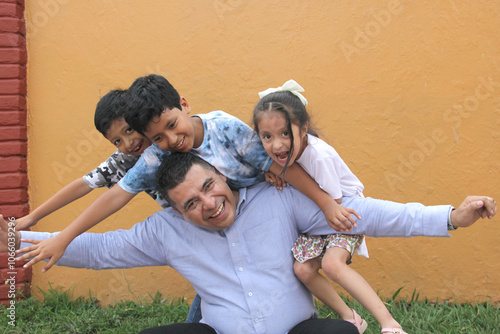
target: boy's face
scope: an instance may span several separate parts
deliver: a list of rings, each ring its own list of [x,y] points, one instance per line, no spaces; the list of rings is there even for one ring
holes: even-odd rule
[[[189,105],[185,99],[182,96],[180,102],[182,109],[181,111],[177,108],[169,109],[165,109],[160,116],[153,118],[149,123],[147,128],[144,132],[147,137],[154,143],[164,150],[168,151],[189,152],[194,146],[196,135],[192,120],[189,116],[190,109]]]
[[[113,121],[105,136],[109,141],[119,149],[122,153],[132,155],[141,155],[147,147],[151,146],[151,142],[148,138],[133,130],[123,118]]]

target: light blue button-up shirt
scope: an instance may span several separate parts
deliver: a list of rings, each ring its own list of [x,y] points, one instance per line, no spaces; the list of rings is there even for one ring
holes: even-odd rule
[[[202,299],[202,322],[212,326],[219,333],[286,333],[301,321],[317,316],[312,296],[294,275],[293,268],[294,259],[290,250],[299,233],[315,235],[333,233],[322,213],[311,200],[292,187],[286,187],[280,192],[265,182],[240,190],[236,219],[232,226],[220,231],[207,230],[186,222],[177,214],[170,209],[161,210],[145,221],[137,224],[131,230],[119,230],[102,234],[86,233],[78,237],[70,244],[58,265],[97,269],[169,265],[190,281]],[[401,204],[367,198],[343,198],[343,205],[354,209],[364,218],[351,233],[379,236],[405,237],[418,235],[435,236],[447,236],[447,222],[450,206],[440,206],[426,207],[420,204]],[[54,234],[22,231],[22,238],[43,239]]]

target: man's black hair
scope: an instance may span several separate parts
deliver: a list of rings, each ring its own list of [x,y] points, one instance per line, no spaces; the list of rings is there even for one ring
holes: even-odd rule
[[[175,209],[175,204],[168,195],[168,191],[176,187],[183,182],[184,182],[187,174],[193,165],[199,165],[207,170],[216,171],[213,166],[201,158],[191,153],[174,152],[163,160],[157,172],[156,178],[157,187],[160,193],[169,203]]]

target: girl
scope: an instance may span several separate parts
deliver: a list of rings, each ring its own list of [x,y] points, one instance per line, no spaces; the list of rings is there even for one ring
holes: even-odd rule
[[[284,174],[287,167],[296,162],[306,170],[322,189],[335,199],[340,209],[343,196],[363,196],[362,192],[364,187],[357,177],[352,173],[334,149],[319,138],[310,127],[308,114],[306,110],[307,101],[302,95],[303,88],[293,80],[289,80],[282,87],[269,89],[258,94],[261,98],[254,110],[253,117],[254,126],[269,156],[282,167]],[[292,249],[295,259],[294,270],[297,276],[312,293],[344,319],[356,325],[361,334],[367,329],[367,323],[356,312],[348,307],[326,279],[318,271],[321,267],[329,278],[341,285],[373,315],[382,327],[381,333],[393,333],[406,334],[399,323],[394,319],[378,296],[362,276],[348,266],[355,251],[367,254],[364,244],[364,235],[333,234],[325,236],[312,236],[300,235]]]

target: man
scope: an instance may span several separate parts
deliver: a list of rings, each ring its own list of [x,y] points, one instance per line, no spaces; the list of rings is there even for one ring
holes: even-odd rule
[[[57,264],[66,266],[98,269],[161,265],[170,265],[192,283],[202,300],[203,324],[177,324],[143,331],[149,333],[198,333],[336,333],[357,333],[355,326],[342,320],[318,319],[312,296],[293,274],[293,258],[290,249],[299,233],[327,234],[332,232],[321,212],[312,201],[290,186],[280,191],[265,183],[232,192],[225,182],[225,177],[216,172],[208,163],[190,153],[173,155],[165,160],[159,170],[159,187],[171,204],[189,224],[170,210],[163,210],[129,230],[122,230],[100,234],[86,233],[73,241]],[[354,208],[364,220],[351,233],[373,236],[447,236],[447,230],[471,225],[479,218],[492,217],[496,212],[496,203],[491,197],[468,197],[455,211],[449,206],[426,207],[415,202],[407,205],[371,199],[355,198],[345,206]],[[53,235],[34,232],[22,232],[22,238],[44,239]],[[2,218],[3,241],[6,236],[5,222]]]

